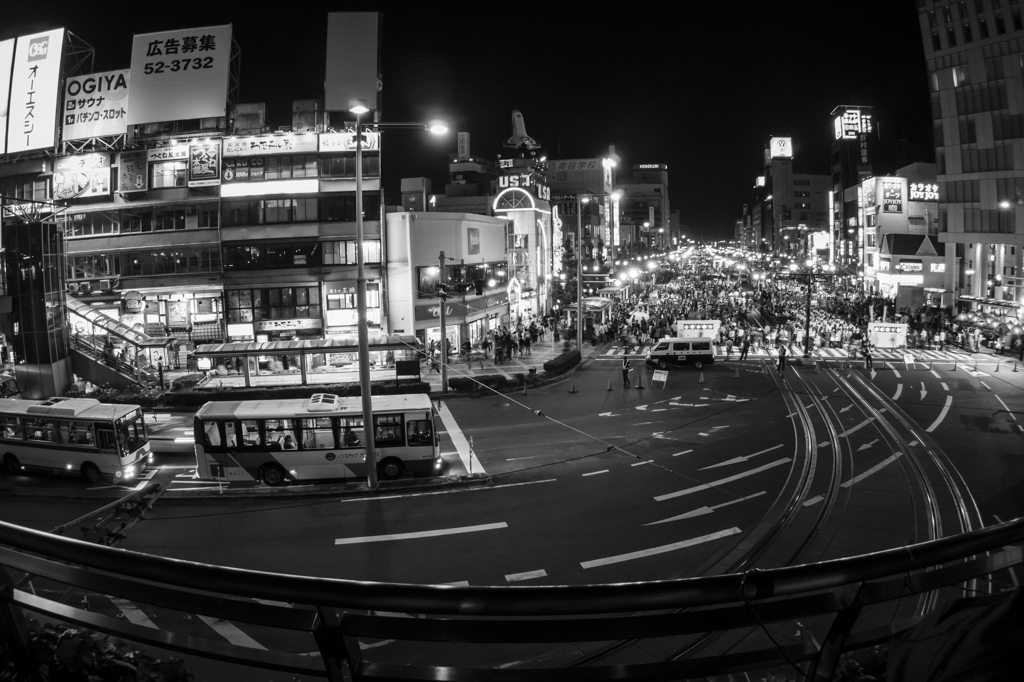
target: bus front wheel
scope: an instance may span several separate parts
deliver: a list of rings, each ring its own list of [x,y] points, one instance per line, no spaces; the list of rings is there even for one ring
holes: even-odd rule
[[[386,480],[393,480],[399,477],[403,473],[404,467],[400,460],[392,458],[389,458],[382,461],[379,466],[378,470],[380,477]]]
[[[261,476],[263,483],[269,486],[274,487],[282,485],[285,480],[285,472],[283,468],[278,465],[271,464],[265,466],[262,471]]]
[[[6,472],[13,474],[20,473],[21,466],[17,457],[11,453],[6,453],[3,458],[3,467]]]
[[[85,463],[81,469],[81,475],[88,483],[93,484],[100,482],[101,478],[101,473],[99,469],[95,464],[89,463]]]
[[[694,367],[698,370],[702,369],[704,365],[705,364],[701,361],[698,361],[694,362]]]

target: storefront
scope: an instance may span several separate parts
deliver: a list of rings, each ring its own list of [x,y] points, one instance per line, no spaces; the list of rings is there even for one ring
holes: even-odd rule
[[[507,309],[510,300],[507,294],[501,293],[460,301],[447,300],[445,309],[447,334],[451,348],[458,350],[467,341],[474,347],[478,347],[485,337],[487,332],[509,324]],[[440,301],[417,305],[415,310],[416,326],[415,334],[427,350],[440,342]]]
[[[260,342],[322,339],[324,329],[319,282],[301,285],[260,288],[229,289],[225,292],[228,341],[240,341],[253,340]]]
[[[119,316],[122,323],[135,330],[154,336],[173,336],[184,342],[192,341],[199,342],[224,339],[223,316],[223,293],[219,286],[196,286],[187,291],[169,287],[130,290],[123,293],[121,298]],[[103,310],[107,314],[117,318],[116,314]]]

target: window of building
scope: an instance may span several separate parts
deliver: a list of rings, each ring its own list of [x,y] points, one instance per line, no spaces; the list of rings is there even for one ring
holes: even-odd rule
[[[151,189],[186,187],[186,182],[187,162],[183,160],[158,162],[151,165],[152,173],[150,184]]]
[[[257,224],[276,224],[294,222],[309,222],[319,220],[318,200],[314,197],[305,198],[255,199],[224,201],[222,205],[222,218],[224,226],[252,225]]]
[[[109,234],[117,234],[120,230],[120,213],[116,211],[97,211],[99,212],[67,214],[65,225],[65,234],[69,237],[76,237]]]
[[[220,249],[215,245],[198,245],[158,250],[141,250],[122,252],[118,255],[120,271],[123,276],[148,276],[169,274],[214,273],[221,271]]]
[[[266,180],[312,177],[317,177],[318,173],[317,160],[317,154],[297,155],[269,156],[265,158],[265,176]]]
[[[110,278],[119,275],[119,257],[115,254],[98,253],[98,254],[71,255],[66,258],[66,276],[68,280],[95,279]]]
[[[482,280],[485,284],[485,288],[494,288],[505,287],[508,282],[508,262],[500,262],[466,265],[453,265],[445,267],[445,281],[449,286],[449,292],[453,294],[473,293],[475,289],[475,281]],[[438,271],[437,266],[422,266],[417,269],[417,294],[419,298],[437,297]],[[495,282],[492,287],[491,281]]]
[[[355,153],[320,159],[320,172],[323,177],[334,178],[355,178]],[[380,157],[378,153],[371,153],[363,152],[363,177],[376,177],[380,175]]]
[[[227,290],[227,313],[229,322],[247,322],[262,320],[307,318],[320,319],[321,313],[319,287],[283,287],[279,288]]]
[[[1014,28],[1014,30],[1019,31],[1024,29],[1024,24],[1022,24],[1022,19],[1020,11],[1018,8],[1014,7],[1011,11],[1011,15]]]
[[[971,43],[973,39],[972,35],[970,23],[965,21],[961,26],[964,43]]]
[[[997,35],[1001,35],[1005,34],[1006,30],[1005,23],[1003,18],[1001,12],[997,11],[994,13],[994,17]]]
[[[979,30],[979,34],[981,39],[985,39],[989,38],[989,32],[987,22],[984,16],[979,15],[977,18]]]
[[[336,196],[328,196],[320,198],[320,213],[322,220],[352,222],[356,221],[355,204],[355,195],[338,195]],[[380,220],[380,195],[364,193],[363,198],[363,220]]]
[[[197,217],[197,228],[214,228],[219,226],[219,213],[217,204],[212,203],[210,204],[202,204],[198,206]]]
[[[36,179],[23,179],[7,180],[0,182],[0,194],[6,197],[12,197],[21,200],[44,201],[49,201],[50,197],[48,178],[40,178]]]
[[[951,8],[947,5],[942,8],[943,18],[944,23],[949,24],[953,22],[953,17]]]
[[[341,241],[325,242],[324,265],[338,265],[353,264],[357,263],[356,244],[355,240],[345,240]],[[363,245],[364,250],[363,257],[365,263],[381,263],[381,242],[377,240],[364,240]]]
[[[960,87],[969,83],[969,74],[967,66],[963,65],[964,66],[953,66],[952,71],[953,81],[954,87]],[[955,40],[950,42],[950,46],[955,45]]]
[[[960,144],[970,144],[977,143],[976,126],[973,120],[960,120],[959,122]]]
[[[984,14],[985,10],[984,0],[974,0],[975,12],[979,15]]]

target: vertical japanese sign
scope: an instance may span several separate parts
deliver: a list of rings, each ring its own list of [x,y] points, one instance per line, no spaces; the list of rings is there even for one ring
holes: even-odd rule
[[[883,213],[902,213],[903,194],[902,193],[902,182],[897,182],[883,181]]]
[[[148,190],[148,166],[146,149],[137,151],[123,152],[119,153],[118,184],[118,191],[122,193]]]
[[[564,256],[563,235],[562,227],[563,223],[559,215],[559,208],[557,204],[552,204],[552,242],[553,246],[552,263],[552,268],[553,274],[557,277],[562,271],[562,260]]]
[[[127,126],[126,122],[129,90],[129,70],[114,71],[67,78],[64,91],[63,120],[63,140],[72,140],[125,134]]]
[[[134,35],[130,79],[132,91],[127,120],[128,125],[154,122],[225,116],[229,76],[232,39],[232,25],[218,26]]]
[[[188,160],[188,187],[217,185],[221,184],[221,164],[220,141],[206,143],[194,144],[190,146]]]
[[[13,59],[15,43],[14,39],[0,41],[0,154],[6,153],[7,127],[9,104],[10,81],[13,64]]]
[[[10,90],[9,115],[7,125],[7,153],[13,153],[55,147],[57,104],[60,86],[61,63],[64,29],[55,30],[19,37],[16,44]]]

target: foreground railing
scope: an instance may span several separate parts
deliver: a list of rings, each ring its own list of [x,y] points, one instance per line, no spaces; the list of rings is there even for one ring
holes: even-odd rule
[[[341,680],[346,670],[354,680],[525,680],[624,679],[671,680],[799,663],[810,679],[830,679],[842,652],[881,643],[920,620],[920,614],[894,613],[881,624],[859,624],[863,610],[961,583],[1023,563],[1021,547],[1010,546],[1024,539],[1024,518],[963,535],[829,562],[746,573],[643,583],[554,587],[464,587],[373,583],[267,573],[170,559],[85,543],[0,522],[0,611],[0,631],[16,654],[29,659],[25,611],[151,646],[242,665]],[[821,646],[812,641],[778,646],[753,636],[749,646],[727,649],[729,653],[651,663],[578,667],[460,668],[458,647],[467,644],[591,643],[596,648],[615,641],[725,633],[734,637],[819,617],[830,617]],[[319,657],[239,646],[134,624],[14,588],[13,576],[19,571],[97,594],[182,612],[307,634],[321,653]],[[357,637],[440,643],[429,648],[429,660],[453,659],[450,665],[403,660],[384,662],[364,660]],[[961,588],[951,588],[949,596],[963,596]],[[254,599],[295,605],[258,603]]]

